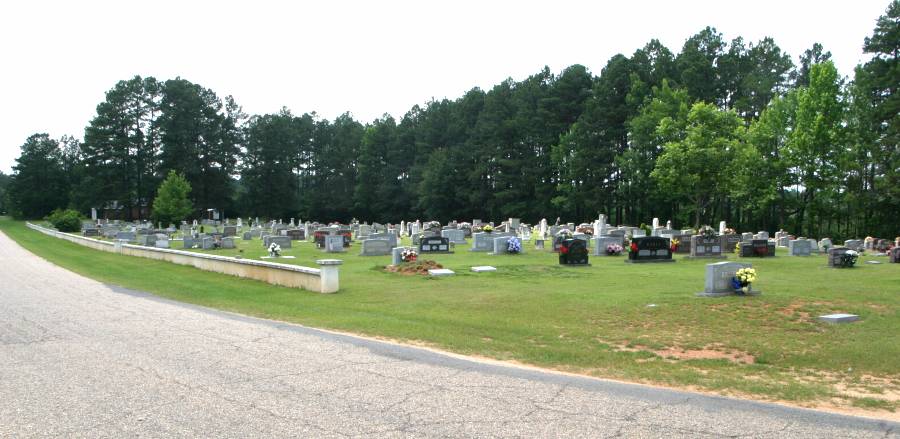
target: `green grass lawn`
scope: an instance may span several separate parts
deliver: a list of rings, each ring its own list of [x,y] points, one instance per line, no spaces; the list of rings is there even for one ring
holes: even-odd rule
[[[896,410],[900,402],[900,264],[888,264],[886,257],[861,257],[856,269],[828,269],[824,256],[788,257],[781,248],[776,258],[750,260],[760,275],[753,287],[764,292],[756,297],[697,298],[694,294],[703,290],[705,264],[713,261],[680,259],[673,264],[626,264],[623,257],[591,257],[591,267],[559,267],[556,254],[527,246],[527,254],[494,256],[457,247],[455,254],[424,255],[457,272],[455,276],[438,279],[384,272],[391,256],[360,257],[358,243],[341,255],[323,253],[306,241],[282,252],[297,258],[278,261],[315,267],[315,259],[336,257],[342,260],[339,294],[328,295],[280,287],[163,262],[99,252],[32,231],[19,222],[1,219],[0,229],[27,249],[56,264],[98,280],[186,302],[261,317],[429,345],[446,350],[596,376],[816,406],[853,406],[868,410]],[[259,240],[238,241],[239,249],[208,251],[257,259],[266,253]],[[834,326],[816,321],[816,316],[837,311],[861,315],[861,322]],[[498,272],[474,274],[468,268],[477,265],[493,265]],[[867,259],[882,261],[880,265],[866,264]]]

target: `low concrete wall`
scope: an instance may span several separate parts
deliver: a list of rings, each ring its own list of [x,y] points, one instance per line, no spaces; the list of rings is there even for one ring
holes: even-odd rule
[[[183,265],[189,265],[199,269],[259,280],[272,284],[305,289],[322,293],[333,293],[339,291],[338,268],[342,261],[330,259],[319,260],[320,269],[277,263],[235,258],[177,250],[148,247],[130,244],[121,241],[111,242],[58,231],[27,222],[27,227],[45,234],[98,250],[165,261]]]

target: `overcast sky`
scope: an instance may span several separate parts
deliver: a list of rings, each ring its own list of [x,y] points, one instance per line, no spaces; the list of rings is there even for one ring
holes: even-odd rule
[[[686,38],[708,25],[715,27],[729,40],[739,35],[752,42],[769,35],[794,59],[818,40],[830,51],[842,75],[851,75],[854,66],[865,59],[860,48],[889,4],[888,0],[856,0],[852,2],[736,1],[525,2],[521,1],[312,2],[222,1],[28,1],[2,2],[0,12],[0,171],[8,174],[27,135],[45,131],[55,138],[67,133],[80,138],[97,105],[117,81],[139,75],[165,80],[179,76],[212,89],[220,96],[233,95],[248,114],[271,113],[285,106],[297,114],[314,111],[329,120],[346,111],[365,123],[387,112],[400,118],[412,105],[446,97],[453,99],[475,86],[487,89],[506,78],[522,79],[548,65],[554,73],[572,64],[584,64],[596,75],[614,53],[630,54],[655,37],[677,54]]]

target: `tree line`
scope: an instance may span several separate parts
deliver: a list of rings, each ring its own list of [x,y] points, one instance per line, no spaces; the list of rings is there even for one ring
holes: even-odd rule
[[[608,214],[612,223],[637,225],[654,217],[673,220],[676,225],[695,226],[724,220],[741,230],[785,230],[810,236],[895,236],[900,222],[900,155],[898,151],[900,0],[893,0],[862,47],[872,57],[848,78],[840,77],[827,50],[817,43],[794,62],[770,37],[751,43],[739,37],[727,42],[715,28],[707,27],[689,38],[677,54],[654,39],[629,56],[616,54],[597,75],[576,64],[556,74],[546,68],[520,81],[508,79],[486,91],[475,87],[456,99],[435,100],[412,108],[399,120],[387,114],[365,125],[347,113],[329,121],[312,112],[296,115],[286,108],[275,114],[247,116],[231,96],[220,98],[215,92],[182,78],[164,81],[138,77],[121,81],[109,90],[85,130],[83,139],[35,134],[25,141],[11,177],[0,176],[0,186],[7,179],[5,208],[19,216],[39,217],[66,205],[86,213],[95,206],[128,218],[148,217],[161,179],[173,171],[190,182],[192,203],[199,211],[215,207],[230,217],[300,218],[324,221],[357,219],[383,222],[417,218],[437,220],[520,217],[529,222],[558,217],[577,222]]]

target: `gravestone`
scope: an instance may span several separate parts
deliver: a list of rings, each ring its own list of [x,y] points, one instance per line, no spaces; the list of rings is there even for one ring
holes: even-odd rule
[[[183,243],[183,248],[188,249],[189,249],[193,248],[194,244],[195,244],[193,238],[189,237],[190,236],[185,236],[182,241]]]
[[[447,238],[436,236],[432,236],[430,237],[424,237],[420,239],[419,248],[419,253],[450,253],[450,243]]]
[[[224,226],[223,229],[223,236],[228,237],[236,236],[237,232],[237,227],[235,226]]]
[[[134,232],[120,231],[121,232],[116,232],[115,237],[116,240],[125,240],[130,242],[134,242],[136,239],[136,235]]]
[[[344,252],[344,236],[340,235],[329,235],[325,237],[325,242],[324,247],[326,252],[333,253]]]
[[[361,249],[360,256],[381,256],[391,254],[391,248],[390,241],[386,239],[366,239],[361,241]]]
[[[722,236],[706,237],[702,235],[698,235],[690,237],[690,258],[724,258],[723,251],[723,247],[722,243],[724,238]]]
[[[716,297],[736,294],[732,284],[733,279],[738,270],[745,268],[752,268],[752,264],[723,261],[706,265],[705,280],[705,284],[704,291],[697,294],[698,296],[711,297]],[[753,295],[759,294],[759,292],[752,290],[752,283],[751,290],[746,294]]]
[[[95,237],[99,236],[99,229],[93,228],[89,228],[91,229],[84,229],[82,233],[83,233],[83,236],[88,237]]]
[[[776,237],[776,245],[779,247],[788,247],[791,240],[790,236],[779,236],[781,237]]]
[[[514,232],[516,232],[519,228],[521,221],[519,218],[509,218],[507,222],[509,229],[509,231]]]
[[[790,240],[788,243],[788,256],[810,256],[811,252],[811,245],[809,239],[797,239],[795,240]]]
[[[722,235],[723,239],[723,253],[733,253],[738,244],[742,241],[742,236],[735,234],[728,234],[726,235]]]
[[[445,276],[451,276],[455,274],[455,272],[449,269],[429,269],[428,271],[429,275],[434,277]]]
[[[691,249],[690,244],[692,235],[679,233],[669,236],[670,239],[670,244],[674,244],[671,240],[677,240],[678,244],[674,252],[674,253],[679,254],[690,254]]]
[[[845,313],[837,313],[835,314],[823,315],[818,317],[818,320],[827,323],[837,324],[840,323],[849,323],[854,322],[859,320],[859,316],[857,315]]]
[[[850,240],[846,240],[844,243],[844,247],[857,251],[859,251],[863,249],[864,244],[863,240],[856,239],[852,239]]]
[[[474,233],[473,236],[472,246],[469,251],[478,252],[489,252],[493,251],[493,239],[497,237],[504,236],[509,236],[511,235],[500,233]]]
[[[155,242],[155,247],[158,248],[168,248],[170,247],[168,239],[157,239]]]
[[[830,248],[834,247],[834,246],[831,239],[829,238],[822,238],[818,243],[818,248],[820,252],[827,252]]]
[[[632,232],[632,238],[645,237],[646,237],[646,231],[643,229],[637,229]]]
[[[325,248],[325,240],[328,235],[329,237],[330,230],[326,229],[320,229],[313,232],[313,240],[317,248]]]
[[[767,240],[752,240],[750,243],[744,242],[739,243],[741,249],[740,254],[741,257],[770,257],[775,256],[775,247],[774,242],[770,242]]]
[[[215,240],[211,237],[210,236],[206,236],[201,239],[201,249],[207,250],[216,248],[215,247]]]
[[[624,242],[623,238],[618,236],[604,235],[593,238],[593,256],[609,256],[606,251],[607,247],[614,244],[622,246]]]
[[[291,248],[291,241],[289,237],[285,236],[270,235],[263,238],[263,244],[266,249],[268,249],[272,243],[276,243],[283,249]]]
[[[578,239],[571,238],[562,241],[559,251],[559,265],[576,266],[585,266],[589,265],[589,259],[586,241]]]
[[[455,244],[459,244],[463,245],[467,244],[465,237],[465,231],[458,229],[447,229],[441,231],[441,237],[447,238],[451,242]]]
[[[748,232],[745,232],[741,234],[741,242],[750,242],[754,239],[754,235],[753,234]]]
[[[759,231],[754,237],[754,239],[764,239],[768,240],[769,238],[769,233],[766,231]]]
[[[890,250],[889,257],[889,262],[892,263],[900,263],[900,247],[895,247]]]
[[[509,253],[508,250],[509,240],[514,236],[503,235],[505,236],[497,236],[493,238],[492,245],[492,253],[496,255],[505,254]],[[524,245],[521,245],[520,253],[524,253],[525,251]]]
[[[251,232],[247,231],[248,232],[243,232],[242,237],[243,240],[251,240],[252,238],[253,237]]]
[[[388,240],[390,247],[393,248],[398,246],[398,238],[396,234],[388,233],[370,233],[367,239],[383,239]]]
[[[834,247],[828,251],[828,266],[835,268],[849,268],[844,265],[843,260],[844,256],[850,251],[856,251],[852,249],[845,247]]]
[[[235,244],[234,237],[232,236],[226,236],[221,239],[221,248],[226,249],[233,249],[235,248]]]
[[[591,235],[590,235],[583,233],[576,233],[572,235],[574,239],[579,239],[584,241],[587,243],[591,242],[590,241]]]
[[[632,242],[632,248],[628,255],[626,262],[633,263],[664,262],[676,262],[672,257],[672,253],[670,249],[670,243],[669,239],[651,236],[649,237],[635,238]]]
[[[305,231],[302,229],[289,229],[284,232],[285,236],[288,236],[291,240],[296,241],[300,241],[305,240]]]

